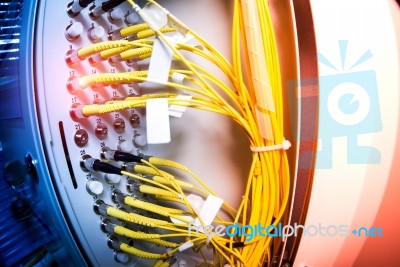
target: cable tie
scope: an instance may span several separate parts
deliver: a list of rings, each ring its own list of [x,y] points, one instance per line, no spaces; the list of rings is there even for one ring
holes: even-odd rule
[[[183,105],[171,105],[169,107],[169,115],[173,117],[180,118],[182,117],[187,108],[187,106],[184,106],[184,104],[189,104],[189,102],[185,101],[182,102]],[[179,95],[175,97],[175,100],[189,100],[193,98],[193,96],[189,95]]]
[[[174,83],[176,83],[180,85],[184,85],[183,84],[185,77],[185,75],[177,72],[173,72],[171,76],[171,81]]]
[[[207,234],[207,236],[206,245],[209,246],[211,241],[211,240],[215,234],[213,233],[209,234]]]
[[[222,199],[210,194],[207,198],[202,207],[198,215],[202,220],[205,226],[211,225],[213,221],[218,213],[224,201]],[[203,225],[202,224],[198,217],[193,224],[198,227]]]
[[[152,30],[157,31],[164,27],[168,24],[168,17],[164,10],[161,8],[151,3],[147,3],[142,9],[137,11],[145,23],[147,23]]]
[[[256,152],[264,152],[278,150],[282,149],[285,150],[289,149],[291,146],[291,145],[290,141],[284,139],[282,143],[283,144],[279,144],[270,146],[254,147],[250,147],[251,151]]]
[[[194,246],[194,243],[190,241],[188,241],[186,242],[180,246],[179,246],[178,250],[181,252],[190,248]]]

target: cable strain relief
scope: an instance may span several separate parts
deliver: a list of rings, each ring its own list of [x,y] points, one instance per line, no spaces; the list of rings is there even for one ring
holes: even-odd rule
[[[143,157],[138,156],[128,153],[119,151],[115,151],[114,156],[114,160],[118,161],[131,162],[141,162],[142,158]]]
[[[232,243],[232,248],[240,248],[245,246],[244,242],[236,242]],[[230,247],[230,243],[228,242],[224,245],[228,248]]]
[[[83,59],[79,57],[78,52],[78,50],[73,49],[69,49],[71,50],[68,50],[65,56],[65,61],[68,66],[71,67],[82,61]]]
[[[107,218],[102,220],[100,226],[101,230],[105,233],[109,233],[112,234],[114,233],[114,229],[116,225],[112,223],[109,219],[108,220]]]
[[[121,243],[118,239],[118,238],[114,236],[110,236],[110,237],[107,242],[108,246],[112,249],[120,250]]]
[[[105,215],[107,214],[107,210],[110,206],[103,201],[104,200],[98,199],[94,202],[93,209],[95,213],[95,214],[100,215]]]
[[[79,84],[79,77],[73,75],[69,77],[67,81],[67,88],[70,94],[74,94],[79,91],[83,89]]]
[[[79,4],[82,8],[86,8],[87,6],[93,2],[95,1],[93,0],[79,0]]]
[[[142,159],[146,160],[147,161],[151,160],[149,159],[153,157],[154,156],[149,155],[142,155]]]
[[[99,53],[93,55],[88,58],[88,61],[91,66],[94,66],[99,63],[105,60],[106,59],[102,58],[101,54]]]
[[[82,119],[86,118],[87,117],[83,115],[82,111],[83,105],[82,105],[78,103],[75,103],[71,106],[70,111],[70,115],[73,120],[77,122]]]
[[[116,7],[125,1],[126,0],[108,0],[110,1],[106,1],[101,4],[101,7],[104,12],[107,12]]]
[[[111,197],[113,202],[115,203],[119,203],[123,204],[125,203],[125,199],[126,195],[123,194],[120,190],[116,189],[115,188],[112,192],[112,193]]]
[[[90,157],[85,157],[87,158],[83,158],[83,162],[84,168],[85,168],[89,171],[95,171],[93,167],[95,162],[97,161],[97,159]]]
[[[107,36],[108,40],[112,41],[113,40],[119,40],[125,38],[121,35],[120,30],[121,29],[116,29],[118,30],[109,31]]]
[[[93,166],[92,167],[94,171],[104,172],[105,173],[116,174],[120,175],[121,173],[121,169],[110,164],[103,162],[102,161],[97,159],[93,162]]]
[[[114,159],[115,150],[113,150],[106,146],[102,147],[104,148],[101,148],[100,154],[100,158],[105,161],[111,160],[115,160]]]

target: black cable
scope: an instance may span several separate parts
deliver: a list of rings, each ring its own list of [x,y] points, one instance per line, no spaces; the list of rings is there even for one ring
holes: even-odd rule
[[[86,8],[90,3],[94,2],[94,0],[79,0],[79,4],[82,8]]]
[[[139,156],[134,155],[132,154],[119,151],[115,151],[114,155],[114,159],[115,161],[130,162],[136,162],[140,163],[143,158]]]
[[[110,1],[103,2],[101,5],[101,7],[104,12],[107,12],[112,9],[124,2],[126,1],[124,0],[108,0]]]
[[[233,243],[232,244],[232,248],[236,248],[243,247],[245,246],[244,242],[235,242]],[[228,242],[224,245],[228,248],[230,247],[230,243]]]
[[[101,161],[101,160],[98,159],[93,161],[92,169],[95,171],[102,172],[106,173],[113,174],[121,175],[121,169],[112,165]]]

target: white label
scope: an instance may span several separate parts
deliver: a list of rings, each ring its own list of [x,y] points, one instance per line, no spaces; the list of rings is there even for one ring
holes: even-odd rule
[[[223,203],[223,199],[217,197],[210,194],[207,198],[198,216],[202,219],[205,226],[211,225],[214,219],[218,213]],[[195,226],[201,226],[201,222],[197,217],[194,223]]]
[[[157,144],[168,143],[171,141],[170,130],[170,126],[168,108],[168,99],[164,98],[158,98],[156,99],[148,99],[146,102],[146,113],[147,135],[147,140],[149,144]]]
[[[175,117],[181,118],[183,114],[186,110],[187,108],[186,106],[176,105],[171,105],[169,108],[169,115]],[[181,100],[185,100],[190,99],[193,97],[189,95],[178,95],[175,99]],[[189,102],[184,101],[183,104],[187,104]]]
[[[168,46],[168,45],[161,40],[157,38],[154,41],[154,43],[148,71],[147,81],[151,82],[155,82],[161,84],[166,84],[168,81],[169,73],[173,56],[173,52]],[[166,37],[174,46],[176,42],[170,38]]]

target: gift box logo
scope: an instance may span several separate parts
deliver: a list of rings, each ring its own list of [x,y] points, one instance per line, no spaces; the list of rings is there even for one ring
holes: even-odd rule
[[[362,70],[354,71],[354,69],[361,69],[363,63],[374,57],[369,49],[353,64],[347,64],[346,60],[348,40],[339,40],[339,47],[342,66],[338,69],[329,61],[329,57],[319,53],[318,56],[318,61],[334,70],[333,75],[320,76],[318,80],[319,84],[319,123],[318,136],[322,149],[318,151],[316,164],[316,168],[326,169],[332,167],[332,151],[333,153],[332,139],[336,137],[347,137],[347,164],[378,164],[381,160],[381,155],[379,150],[373,147],[359,145],[358,136],[362,134],[371,134],[382,130],[382,125],[377,84],[376,73],[374,70]],[[346,65],[351,65],[347,69]]]
[[[324,67],[327,74],[317,77],[303,78],[299,80],[289,80],[286,85],[293,139],[300,142],[299,169],[304,170],[315,169],[331,169],[333,164],[333,151],[338,156],[343,153],[340,157],[347,158],[347,164],[379,164],[381,160],[381,152],[374,147],[360,145],[359,135],[373,134],[382,130],[382,125],[376,74],[373,67],[373,53],[369,50],[355,50],[355,60],[348,59],[348,40],[341,40],[338,42],[339,48],[339,53],[332,51],[329,55],[318,53],[318,59],[321,71]],[[346,137],[346,148],[333,147],[333,138]],[[318,138],[319,146],[315,167],[312,163],[314,145]],[[337,59],[339,67],[335,66],[330,59]],[[297,108],[301,111],[298,117]],[[317,118],[318,123],[314,122]]]

